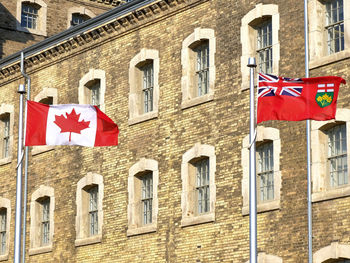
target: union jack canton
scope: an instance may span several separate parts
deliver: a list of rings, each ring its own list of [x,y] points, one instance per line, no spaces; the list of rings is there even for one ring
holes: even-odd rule
[[[271,96],[282,95],[296,97],[300,97],[302,92],[304,82],[303,82],[301,78],[293,78],[279,77],[269,74],[259,73],[258,80],[258,97],[266,97]]]

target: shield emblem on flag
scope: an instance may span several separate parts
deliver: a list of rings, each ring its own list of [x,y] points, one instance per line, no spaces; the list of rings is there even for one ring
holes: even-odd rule
[[[316,94],[316,98],[315,98],[318,105],[322,108],[329,106],[332,102],[334,97],[334,89],[319,89]]]

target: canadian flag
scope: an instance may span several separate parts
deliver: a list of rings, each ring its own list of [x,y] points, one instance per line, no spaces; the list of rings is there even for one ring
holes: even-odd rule
[[[94,147],[97,146],[112,146],[118,144],[118,136],[119,132],[118,127],[113,121],[96,106],[75,104],[48,105],[32,101],[27,101],[27,120],[25,146],[46,145],[77,145]]]

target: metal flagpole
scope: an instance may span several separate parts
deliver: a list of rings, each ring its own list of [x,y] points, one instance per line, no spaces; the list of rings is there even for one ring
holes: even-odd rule
[[[28,164],[29,148],[27,145],[25,148],[25,161],[24,182],[23,203],[23,230],[22,251],[22,263],[25,263],[26,237],[26,224],[27,204],[27,194],[28,174]],[[31,80],[29,76],[25,73],[24,68],[24,54],[25,53],[21,52],[21,72],[24,77],[25,77],[27,86],[27,100],[30,100],[30,96]],[[24,140],[25,142],[26,128],[26,119],[25,120],[24,129]],[[27,114],[26,115],[27,110],[26,103],[25,102],[25,119]]]
[[[306,123],[307,148],[307,188],[308,210],[308,252],[309,250],[308,257],[308,263],[312,263],[313,259],[312,258],[312,212],[311,179],[311,139],[310,132],[311,134],[310,124],[310,120],[307,120]],[[308,24],[308,9],[307,0],[304,0],[304,22],[305,56],[305,77],[308,78],[309,76],[309,47]]]
[[[255,103],[254,99],[255,95],[254,88],[254,68],[256,67],[256,63],[255,58],[252,57],[248,59],[248,65],[247,65],[250,69],[250,130],[249,139],[250,143],[249,148],[250,152],[249,165],[249,217],[250,223],[249,227],[250,233],[250,263],[257,263],[257,209],[256,186],[256,159],[255,136]]]
[[[21,84],[19,87],[18,93],[20,94],[19,105],[19,112],[18,135],[18,147],[17,156],[18,160],[17,165],[17,172],[16,199],[15,222],[15,230],[14,251],[14,263],[20,263],[21,247],[21,229],[22,207],[22,171],[23,149],[23,139],[22,141],[23,135],[23,101],[25,90],[25,86]]]

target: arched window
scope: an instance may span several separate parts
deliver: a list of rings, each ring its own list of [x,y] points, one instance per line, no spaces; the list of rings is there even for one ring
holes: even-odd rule
[[[313,254],[313,262],[316,263],[349,263],[350,261],[350,247],[349,245],[341,244],[337,242],[333,242],[330,246],[324,247],[317,251]]]
[[[9,252],[10,231],[11,213],[11,207],[10,200],[5,198],[0,197],[0,260],[8,260]]]
[[[0,109],[0,135],[1,133],[0,142],[0,146],[1,150],[0,155],[0,165],[9,163],[12,159],[13,136],[14,120],[14,109],[13,105],[1,104]]]
[[[84,7],[72,7],[68,9],[67,16],[67,28],[80,24],[91,18],[95,17],[95,14],[91,11],[88,9]]]
[[[45,36],[47,35],[46,28],[47,4],[42,0],[17,0],[17,30]]]

